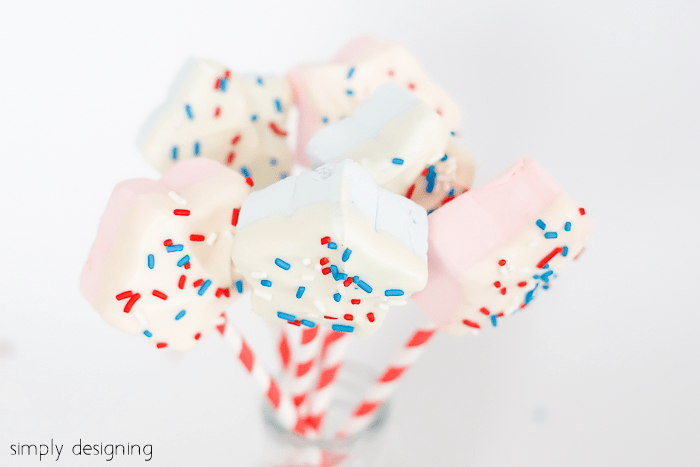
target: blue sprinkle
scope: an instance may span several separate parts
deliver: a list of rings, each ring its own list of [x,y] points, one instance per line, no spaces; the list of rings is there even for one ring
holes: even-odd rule
[[[534,279],[538,279],[539,277],[539,275],[534,275],[533,277]]]
[[[269,280],[263,279],[265,280],[261,280],[261,285],[267,287],[271,287],[272,284],[270,280]]]
[[[190,258],[188,255],[186,255],[180,259],[177,264],[178,267],[182,267],[189,262]]]
[[[355,67],[351,67],[348,73],[347,78],[347,79],[351,79],[354,73],[355,69]]]
[[[154,256],[153,254],[149,254],[148,257],[148,265],[149,269],[153,269],[155,261]]]
[[[325,125],[326,124],[329,122],[329,119],[326,117],[323,117],[322,121]]]
[[[250,116],[252,122],[256,122],[258,118],[257,114],[252,114],[251,117]]]
[[[195,142],[194,145],[194,154],[195,156],[199,156],[200,152],[200,144],[199,142]]]
[[[274,101],[275,107],[277,112],[280,113],[283,111],[282,106],[280,99],[276,98]]]
[[[549,282],[550,277],[553,273],[553,271],[551,270],[541,275],[541,279],[545,282]]]
[[[354,283],[358,283],[360,280],[359,276],[353,276],[353,281]]]
[[[327,245],[328,248],[331,249],[337,249],[337,244],[334,242],[329,242]]]
[[[262,86],[263,84],[264,86],[264,82],[262,77],[257,77],[257,83]]]
[[[385,291],[385,296],[402,296],[404,295],[404,291],[399,289],[388,289],[386,290]]]
[[[312,321],[307,320],[302,318],[301,323],[304,325],[311,328],[314,328],[316,325],[317,324]]]
[[[352,96],[354,94],[353,90],[349,89],[348,90],[347,88],[346,93],[348,96]]]
[[[428,193],[432,193],[434,189],[435,184],[434,180],[430,179],[432,180],[428,180],[428,183],[426,187],[426,192]]]
[[[202,296],[204,294],[211,284],[212,283],[211,280],[206,280],[202,285],[200,288],[199,292],[198,290],[198,295]]]
[[[443,162],[447,161],[448,157],[447,153],[446,155],[445,153],[444,156],[439,160]]]
[[[564,257],[566,257],[568,254],[568,250],[569,250],[567,246],[564,246],[563,249],[562,253],[560,254]]]
[[[404,160],[400,158],[393,158],[392,161],[392,163],[398,165],[402,165],[404,164]]]
[[[250,173],[248,169],[244,166],[241,167],[241,172],[243,176],[247,178],[248,177],[250,176]]]
[[[536,284],[534,288],[527,293],[525,297],[525,304],[527,304],[533,299],[535,295],[534,295],[536,290],[539,285],[540,284]]]
[[[352,252],[353,251],[348,248],[346,248],[342,256],[342,261],[345,262],[349,259]]]
[[[570,231],[571,229],[571,222],[566,222],[564,227],[565,231]]]
[[[152,333],[150,331],[146,330],[142,333],[147,337],[152,337]]]
[[[449,191],[448,195],[449,197],[453,197],[455,193],[455,189],[453,188]]]
[[[278,164],[278,160],[275,158],[271,158],[269,162],[270,162],[270,165],[275,166]]]
[[[240,280],[239,280],[235,282],[236,290],[237,288],[238,293],[243,293],[243,282]]]
[[[220,85],[220,90],[223,92],[227,91],[226,90],[227,80],[226,78],[222,79],[221,78]]]
[[[340,302],[341,298],[342,298],[340,294],[336,292],[333,296],[333,297],[336,302]]]
[[[492,324],[495,328],[497,325],[497,316],[495,314],[490,316]]]
[[[544,235],[545,238],[549,239],[553,239],[557,238],[557,232],[546,232]]]
[[[181,319],[181,318],[185,316],[186,312],[187,311],[183,310],[176,315],[175,319],[176,321]]]
[[[332,330],[342,332],[347,332],[349,333],[354,331],[354,327],[352,326],[338,324],[334,324],[331,326]]]
[[[178,147],[176,146],[175,145],[172,149],[172,158],[173,160],[177,160],[178,158]]]
[[[193,120],[193,115],[192,110],[189,104],[186,104],[185,106],[185,110],[187,115],[190,120]]]
[[[331,264],[330,267],[331,273],[334,279],[337,280],[338,269],[336,265]]]
[[[278,310],[277,315],[278,317],[285,320],[290,321],[294,321],[296,320],[296,316],[279,311]]]
[[[429,210],[427,214],[432,214],[430,213],[434,212],[435,209],[430,209],[432,210]]]
[[[305,287],[301,286],[297,289],[296,296],[297,299],[301,299],[305,290]]]
[[[372,289],[368,284],[361,280],[360,280],[356,282],[359,287],[367,293],[371,293],[372,291]]]
[[[336,277],[336,280],[340,281],[344,281],[348,278],[347,274],[343,273],[338,273]]]
[[[547,264],[541,269],[548,269],[550,267],[549,264]]]
[[[536,222],[536,224],[541,230],[545,230],[546,226],[546,224],[540,219],[539,218]]]
[[[275,261],[275,264],[279,267],[285,270],[289,270],[290,268],[290,264],[286,262],[279,258],[278,257]]]
[[[455,136],[455,132],[453,131],[450,132],[451,136]]]
[[[281,172],[279,177],[280,179],[284,179],[288,177],[288,173],[286,172]]]
[[[543,289],[546,290],[550,289],[549,288],[549,285],[543,285]]]

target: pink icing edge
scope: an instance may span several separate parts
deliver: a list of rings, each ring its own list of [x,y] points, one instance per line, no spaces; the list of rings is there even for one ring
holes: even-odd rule
[[[299,119],[297,139],[297,147],[293,155],[293,161],[305,167],[310,167],[310,162],[306,153],[306,146],[313,135],[323,127],[322,116],[317,113],[304,90],[303,84],[305,70],[318,65],[318,63],[299,66],[291,70],[287,75],[292,90],[293,100],[299,111]],[[379,40],[371,36],[360,36],[347,44],[333,56],[330,62],[340,64],[349,63],[368,49],[378,44]]]
[[[531,157],[518,160],[505,171],[485,184],[459,196],[454,200],[429,215],[428,283],[425,289],[411,296],[438,326],[445,326],[461,300],[459,277],[470,268],[485,258],[491,251],[504,245],[513,239],[522,228],[534,222],[564,191]]]
[[[117,184],[113,190],[104,212],[100,218],[96,236],[81,274],[79,288],[88,301],[92,302],[97,292],[105,261],[111,249],[115,236],[124,214],[129,207],[139,196],[154,193],[167,193],[172,190],[180,194],[190,186],[212,177],[226,168],[217,162],[209,159],[202,158],[182,161],[178,163],[165,173],[159,181],[144,179],[134,179],[123,181]]]

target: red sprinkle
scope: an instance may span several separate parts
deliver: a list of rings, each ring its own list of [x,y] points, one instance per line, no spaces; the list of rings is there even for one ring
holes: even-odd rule
[[[323,275],[327,275],[327,274],[331,273],[331,269],[328,267],[324,268],[322,270]]]
[[[152,295],[163,300],[167,300],[167,295],[162,292],[157,290],[153,290],[152,293]]]
[[[321,238],[321,245],[324,245],[330,242],[331,240],[332,239],[328,236]]]
[[[301,325],[301,321],[299,320],[295,320],[297,321],[288,321],[288,323],[296,326],[300,326]]]
[[[480,325],[472,321],[466,319],[462,322],[467,326],[478,329],[480,328]]]
[[[220,115],[221,108],[219,107],[218,106],[215,110],[214,116],[217,117],[221,116]]]
[[[481,307],[483,308],[480,308],[480,312],[485,315],[490,315],[490,311],[485,307]]]
[[[537,268],[543,268],[553,257],[562,252],[563,252],[563,248],[561,247],[556,247],[546,256],[537,264]]]
[[[240,211],[240,208],[235,208],[234,210],[233,208],[231,224],[234,226],[236,226],[237,225]]]
[[[232,139],[231,144],[236,144],[240,141],[241,137],[241,135],[239,134]]]
[[[366,316],[370,322],[374,322],[375,320],[375,318],[372,312],[368,312]]]
[[[169,246],[173,245],[173,241],[170,239],[168,239],[163,242],[163,245],[167,247],[168,246]]]
[[[579,212],[581,215],[585,215],[585,209],[581,207],[580,209],[579,207]]]
[[[517,284],[519,287],[523,287],[527,286],[527,282],[526,281],[522,281]]]
[[[186,277],[185,275],[181,275],[178,282],[178,287],[181,289],[183,289],[186,281]]]
[[[336,317],[328,316],[324,316],[325,319],[335,320],[337,319]]]
[[[121,300],[131,297],[133,294],[134,293],[130,291],[126,291],[116,295],[116,299],[120,301]]]
[[[196,234],[191,234],[190,237],[190,241],[204,241],[205,239],[206,238],[202,235]]]
[[[394,76],[394,71],[392,70],[388,70],[387,74],[390,76]]]
[[[352,314],[345,314],[344,317],[345,320],[348,321],[353,321],[354,318]]]
[[[199,340],[201,337],[201,332],[200,334],[199,332],[195,334],[194,338],[195,340]]]
[[[251,187],[255,186],[254,185],[254,182],[251,177],[247,177],[245,181]]]
[[[493,285],[497,288],[500,288],[501,286],[501,285],[500,281],[495,281]]]
[[[279,128],[275,123],[276,122],[270,122],[269,125],[270,129],[277,135],[282,137],[286,137],[287,136],[287,132],[282,129]]]
[[[137,294],[132,295],[129,300],[127,304],[125,305],[124,312],[128,314],[131,310],[133,306],[140,297],[141,297],[139,293],[135,293]]]
[[[229,77],[230,79],[230,70],[225,70],[224,77],[228,79]]]
[[[439,108],[434,111],[437,113],[437,114],[442,116],[443,115],[442,110],[443,109],[439,109]]]
[[[421,176],[426,176],[429,172],[429,171],[427,167],[422,171]]]
[[[353,278],[352,277],[348,277],[343,283],[344,286],[346,287],[350,286],[353,282]]]
[[[361,300],[359,299],[351,299],[351,304],[356,305],[360,304],[361,302]]]
[[[174,215],[181,216],[188,216],[190,215],[190,211],[189,210],[181,209],[175,209],[173,212]]]
[[[228,154],[227,159],[227,164],[229,165],[234,161],[235,157],[235,153],[232,151]]]
[[[500,266],[504,266],[506,264],[506,260],[505,259],[501,259],[501,261],[500,259],[498,263],[499,265]]]
[[[167,347],[167,343],[159,342],[161,343],[157,343],[156,346],[159,349]]]
[[[214,88],[214,89],[218,89],[220,88],[221,78],[217,78]]]
[[[504,317],[504,313],[502,312],[498,313],[496,316],[499,318],[500,318]]]
[[[193,282],[193,287],[197,287],[201,286],[204,282],[201,278]]]
[[[329,258],[327,257],[323,257],[320,261],[320,263],[322,266],[328,264],[329,262]]]
[[[501,289],[500,290],[501,295],[505,295],[506,293],[506,288],[504,287]]]
[[[416,86],[414,83],[409,83],[408,86],[409,89],[414,90]]]
[[[406,197],[410,199],[411,199],[412,196],[414,192],[416,186],[414,182],[409,188],[406,194]]]
[[[189,262],[185,264],[184,267],[187,270],[189,270],[191,266],[191,263]]]

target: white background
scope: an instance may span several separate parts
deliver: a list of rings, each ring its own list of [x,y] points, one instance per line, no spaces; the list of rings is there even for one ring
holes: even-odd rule
[[[291,1],[280,3],[219,1],[179,2],[4,2],[0,8],[0,191],[0,286],[4,300],[0,314],[0,465],[37,465],[37,459],[11,459],[9,444],[56,441],[70,446],[77,441],[153,443],[153,462],[114,460],[113,465],[201,466],[252,466],[262,445],[259,393],[220,338],[213,336],[189,354],[162,351],[108,326],[78,293],[78,277],[112,186],[122,179],[158,175],[137,153],[133,141],[146,116],[161,103],[172,80],[187,57],[206,56],[227,63],[235,72],[282,73],[297,63],[325,59],[355,35],[369,33],[404,44],[465,110],[462,138],[477,159],[477,185],[504,170],[517,156],[534,156],[594,218],[597,228],[584,256],[560,275],[555,287],[525,311],[477,337],[438,336],[396,393],[390,448],[402,452],[402,466],[700,466],[700,312],[698,305],[698,185],[700,146],[700,10],[697,2],[502,2],[424,2],[359,0],[344,3]],[[416,312],[394,313],[379,337],[360,344],[355,355],[379,367],[418,317]],[[257,317],[243,316],[244,332],[260,347],[272,345]],[[61,459],[63,465],[102,465],[100,460]]]

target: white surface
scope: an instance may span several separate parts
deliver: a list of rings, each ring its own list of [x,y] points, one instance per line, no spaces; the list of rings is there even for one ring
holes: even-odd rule
[[[587,251],[529,311],[476,338],[439,336],[398,390],[391,427],[410,466],[695,466],[700,460],[700,317],[696,300],[699,224],[698,220],[700,129],[700,9],[695,2],[522,2],[358,2],[334,5],[324,2],[266,4],[262,2],[136,3],[68,2],[4,3],[0,10],[3,72],[0,89],[0,148],[6,165],[0,173],[3,254],[0,281],[6,299],[0,321],[0,465],[36,465],[36,458],[9,458],[9,443],[58,441],[71,446],[79,437],[95,442],[127,441],[154,444],[154,460],[145,466],[251,465],[262,442],[258,391],[228,352],[224,341],[213,336],[191,353],[157,352],[146,342],[109,327],[78,293],[78,276],[111,189],[120,179],[157,174],[137,153],[133,142],[144,119],[164,99],[167,87],[186,58],[196,55],[217,58],[241,72],[279,73],[301,61],[325,58],[357,33],[373,32],[405,44],[466,111],[462,135],[477,160],[477,184],[500,172],[519,156],[534,156],[594,218],[597,226]],[[381,331],[396,332],[386,345],[368,341],[364,357],[383,355],[409,331],[405,315],[396,313]],[[270,345],[263,322],[242,314],[245,336]],[[98,465],[96,460],[61,459],[64,465]],[[144,465],[142,460],[120,461],[113,465]]]

